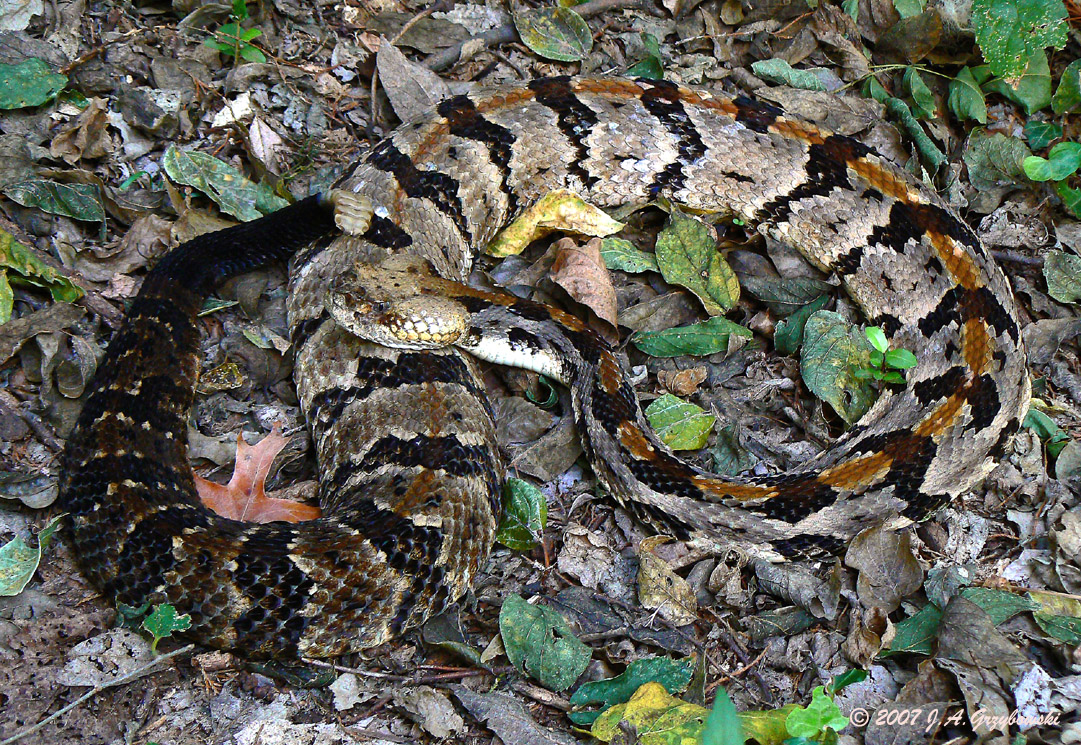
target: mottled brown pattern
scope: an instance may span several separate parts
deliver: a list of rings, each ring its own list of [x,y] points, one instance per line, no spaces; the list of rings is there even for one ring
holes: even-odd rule
[[[197,337],[190,309],[215,281],[288,254],[329,231],[325,215],[308,203],[250,224],[240,232],[182,247],[161,262],[110,349],[66,454],[62,496],[86,570],[106,591],[131,604],[168,601],[195,618],[194,638],[251,655],[328,655],[378,644],[462,594],[487,556],[494,533],[502,475],[490,412],[469,356],[452,349],[424,352],[386,349],[361,341],[332,320],[325,301],[336,280],[358,265],[398,252],[424,257],[442,277],[461,282],[470,270],[474,253],[519,209],[556,188],[571,188],[601,207],[644,203],[660,195],[699,210],[731,214],[794,246],[823,271],[835,271],[868,317],[921,359],[904,389],[885,394],[849,434],[793,473],[739,481],[701,473],[674,458],[649,430],[609,348],[573,318],[511,297],[443,287],[473,313],[490,314],[506,332],[496,343],[570,384],[586,450],[605,485],[639,515],[683,535],[697,532],[767,558],[841,550],[858,531],[893,514],[916,520],[984,478],[1019,423],[1030,397],[1025,358],[1009,286],[971,231],[934,192],[861,144],[786,117],[771,106],[660,82],[556,78],[449,99],[430,115],[402,126],[351,170],[339,186],[369,200],[375,212],[365,232],[309,245],[292,260],[289,306],[299,398],[314,433],[325,518],[308,523],[251,526],[217,518],[196,505],[183,439],[195,368]]]

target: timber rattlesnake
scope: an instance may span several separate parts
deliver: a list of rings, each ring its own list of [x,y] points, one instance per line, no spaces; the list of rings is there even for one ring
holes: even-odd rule
[[[488,555],[499,506],[502,472],[490,412],[471,360],[453,348],[425,351],[377,347],[344,330],[326,309],[329,288],[353,267],[395,253],[417,254],[449,280],[463,281],[480,246],[519,209],[556,188],[571,188],[598,206],[641,204],[661,194],[697,210],[729,212],[799,249],[816,267],[837,274],[872,322],[921,360],[903,390],[886,393],[863,419],[832,446],[795,473],[733,482],[695,472],[666,453],[644,429],[637,404],[612,355],[574,318],[509,296],[475,296],[472,310],[511,324],[506,344],[526,353],[548,329],[558,328],[566,350],[596,373],[575,383],[582,435],[602,480],[640,511],[770,558],[841,549],[859,530],[893,515],[916,520],[984,478],[1016,430],[1030,397],[1025,358],[1010,286],[971,230],[933,192],[855,140],[825,132],[762,104],[654,81],[553,78],[446,99],[430,116],[404,125],[370,151],[339,185],[369,200],[374,211],[364,233],[319,241],[333,230],[330,206],[312,197],[255,222],[199,238],[176,249],[152,270],[101,364],[64,455],[60,502],[71,514],[75,548],[86,573],[108,594],[129,605],[168,602],[192,616],[195,639],[252,656],[331,655],[378,644],[459,596]],[[298,524],[243,524],[220,518],[198,505],[184,440],[197,366],[199,301],[219,280],[292,254],[289,308],[299,399],[312,429],[321,476],[322,519]]]

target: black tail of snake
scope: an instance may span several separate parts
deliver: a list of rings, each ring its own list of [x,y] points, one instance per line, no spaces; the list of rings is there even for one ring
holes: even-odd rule
[[[479,293],[463,301],[507,325],[506,345],[522,353],[542,347],[593,371],[575,382],[578,424],[598,474],[617,497],[645,514],[768,559],[842,549],[857,532],[891,517],[918,520],[985,477],[1017,428],[1030,397],[1025,358],[1010,286],[971,230],[932,191],[855,140],[826,132],[762,104],[657,81],[554,78],[447,99],[428,116],[402,126],[365,156],[338,185],[370,201],[374,213],[362,234],[333,237],[332,209],[313,197],[260,220],[196,239],[175,249],[149,273],[121,331],[112,339],[64,454],[60,496],[84,572],[108,595],[130,605],[167,602],[192,615],[195,640],[252,656],[327,656],[379,644],[459,597],[486,558],[493,538],[503,471],[487,402],[470,357],[454,349],[393,349],[364,342],[338,324],[327,309],[328,290],[351,267],[397,253],[416,254],[448,280],[463,281],[474,254],[517,211],[555,188],[571,188],[598,206],[642,204],[660,195],[698,210],[729,213],[796,247],[819,269],[836,273],[871,321],[921,360],[902,389],[884,395],[868,414],[828,449],[793,473],[743,480],[722,479],[691,469],[672,457],[644,427],[637,404],[611,352],[573,316],[498,294]],[[252,525],[217,517],[198,504],[184,440],[197,371],[199,302],[220,280],[292,255],[289,308],[299,397],[316,442],[323,518],[305,523]],[[558,343],[543,338],[557,328]]]

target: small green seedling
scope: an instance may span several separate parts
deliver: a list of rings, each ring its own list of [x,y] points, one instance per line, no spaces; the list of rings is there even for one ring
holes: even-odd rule
[[[191,618],[189,614],[178,615],[174,606],[170,604],[159,604],[154,606],[150,613],[142,620],[141,627],[153,637],[152,650],[156,651],[157,644],[162,639],[170,637],[175,632],[188,630],[191,626]],[[133,625],[147,610],[149,606],[145,605],[138,608],[121,604],[120,611],[125,626]]]
[[[840,708],[826,692],[824,686],[818,686],[812,690],[812,702],[806,707],[798,707],[789,713],[784,724],[789,735],[798,742],[803,743],[823,742],[827,738],[835,741],[835,736],[830,738],[829,729],[837,733],[849,725],[849,719],[842,714]]]
[[[214,33],[214,37],[205,41],[205,45],[216,49],[224,55],[237,59],[242,58],[249,62],[266,63],[266,58],[262,51],[249,42],[262,34],[261,29],[242,29],[239,24],[249,17],[245,0],[233,0],[231,16],[232,21],[224,25]]]
[[[915,355],[907,349],[890,349],[888,341],[882,329],[878,327],[867,327],[864,332],[866,337],[874,348],[869,357],[869,366],[855,370],[855,376],[860,379],[866,379],[871,378],[891,384],[904,384],[905,379],[900,370],[908,369],[916,366],[918,361]]]

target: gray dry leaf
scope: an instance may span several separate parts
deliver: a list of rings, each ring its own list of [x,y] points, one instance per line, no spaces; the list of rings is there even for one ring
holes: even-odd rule
[[[576,578],[582,586],[603,592],[606,596],[625,601],[633,600],[633,570],[613,547],[607,534],[591,530],[574,522],[565,529],[562,548],[557,559],[557,567],[562,572]]]
[[[754,561],[754,569],[762,591],[789,601],[819,618],[834,619],[837,615],[840,598],[840,585],[835,571],[825,580],[800,570],[793,564],[775,564],[763,561]]]
[[[0,327],[0,364],[5,363],[28,340],[40,334],[49,334],[68,328],[82,318],[85,312],[81,307],[67,303],[58,302],[24,316],[12,320]]]
[[[506,743],[529,743],[529,745],[577,745],[577,741],[569,734],[549,729],[538,724],[520,702],[511,696],[500,693],[477,693],[461,685],[455,685],[452,689],[456,697],[475,719],[484,723]]]
[[[908,531],[895,532],[879,526],[864,531],[855,538],[850,545],[844,559],[846,565],[859,571],[857,589],[861,603],[867,606],[879,607],[888,613],[898,608],[902,599],[918,589],[922,583],[923,573],[911,550],[911,539]]]
[[[57,683],[68,686],[96,686],[114,681],[148,664],[155,656],[147,639],[133,631],[117,628],[100,634],[76,645],[68,653],[68,661],[57,676]],[[152,669],[145,672],[149,675]]]
[[[426,731],[435,737],[443,739],[463,731],[465,723],[445,694],[428,686],[419,686],[398,692],[394,696],[395,703],[402,708]]]
[[[423,66],[409,60],[385,38],[381,38],[380,46],[376,56],[376,63],[381,83],[397,116],[403,121],[409,121],[421,114],[432,109],[441,101],[451,96],[451,91],[447,83],[437,75]]]

